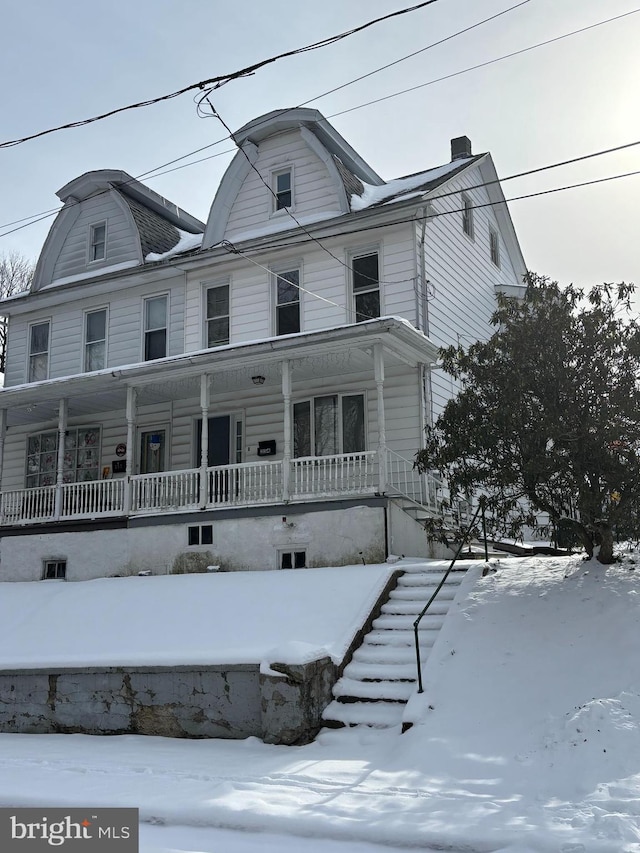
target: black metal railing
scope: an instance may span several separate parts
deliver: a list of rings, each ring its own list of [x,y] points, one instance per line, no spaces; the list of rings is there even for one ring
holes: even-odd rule
[[[425,615],[434,601],[445,583],[473,529],[479,514],[481,515],[482,523],[482,532],[484,544],[485,557],[485,561],[488,561],[488,554],[486,528],[485,507],[485,498],[481,497],[475,512],[465,532],[462,537],[457,550],[450,564],[432,595],[421,612],[413,623],[415,643],[418,687],[418,693],[424,693],[421,668],[421,661],[419,641],[419,626],[422,619]]]

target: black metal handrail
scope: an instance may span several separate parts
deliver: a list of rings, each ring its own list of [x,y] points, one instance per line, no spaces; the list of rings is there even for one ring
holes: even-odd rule
[[[486,530],[485,507],[485,499],[483,495],[479,500],[478,506],[461,540],[457,550],[449,566],[429,600],[421,612],[413,623],[414,631],[418,685],[418,693],[424,693],[422,679],[420,649],[419,644],[419,626],[422,619],[437,596],[440,591],[460,554],[469,534],[472,530],[479,514],[481,513],[485,555],[485,561],[488,561],[488,554]]]

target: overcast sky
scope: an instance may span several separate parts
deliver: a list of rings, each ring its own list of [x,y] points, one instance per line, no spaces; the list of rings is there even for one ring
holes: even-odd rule
[[[634,0],[531,0],[495,20],[322,99],[319,95],[512,6],[519,0],[439,0],[423,9],[381,24],[326,48],[282,60],[217,90],[212,103],[234,130],[261,113],[311,101],[385,180],[448,162],[450,138],[465,134],[472,140],[474,154],[490,150],[501,177],[640,139],[640,12],[535,50],[333,118],[334,114],[635,9]],[[223,0],[111,0],[105,7],[80,0],[23,0],[2,5],[0,142],[160,95],[337,33],[403,7],[403,0],[323,0],[319,3],[251,0],[239,5]],[[176,99],[0,150],[0,235],[12,229],[6,224],[59,206],[55,192],[73,178],[91,169],[120,168],[136,176],[226,136],[218,120],[198,118],[191,93]],[[589,284],[615,280],[640,281],[638,243],[640,175],[511,203],[510,208],[528,267],[566,283]],[[233,155],[228,140],[188,159],[211,158],[143,182],[205,221],[218,184]],[[503,184],[506,198],[640,169],[640,147]],[[0,252],[16,250],[35,260],[51,223],[51,218],[2,237]]]

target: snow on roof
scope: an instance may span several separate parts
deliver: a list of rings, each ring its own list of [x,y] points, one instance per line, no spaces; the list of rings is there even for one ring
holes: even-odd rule
[[[458,159],[438,167],[413,175],[389,181],[379,187],[369,184],[364,184],[364,192],[362,196],[351,195],[351,209],[356,212],[391,200],[396,201],[404,198],[409,193],[413,193],[420,188],[429,189],[428,185],[471,163],[476,157],[470,158]],[[416,192],[415,196],[421,194]]]
[[[171,249],[163,253],[150,253],[146,255],[145,262],[152,262],[165,260],[179,254],[202,247],[203,234],[195,234],[184,231],[178,228],[180,236],[178,243]]]
[[[129,260],[117,264],[109,265],[72,275],[59,278],[40,288],[40,291],[80,281],[114,273],[135,267],[140,265],[137,260]],[[21,296],[27,295],[24,291]]]
[[[341,661],[354,636],[380,594],[394,566],[380,565],[299,570],[263,571],[98,579],[82,582],[2,583],[0,599],[0,669],[86,666],[203,665],[273,662],[299,663],[329,655],[337,663]]]

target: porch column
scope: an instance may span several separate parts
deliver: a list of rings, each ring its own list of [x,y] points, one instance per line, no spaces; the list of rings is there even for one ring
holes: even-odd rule
[[[135,453],[135,446],[136,404],[137,394],[134,387],[128,385],[127,389],[126,410],[127,430],[126,457],[125,461],[126,469],[126,474],[124,486],[124,511],[127,516],[132,508],[132,484],[131,479],[133,471],[133,465]]]
[[[199,498],[201,508],[206,508],[208,501],[208,477],[207,473],[208,463],[208,418],[210,402],[209,381],[209,376],[203,373],[200,378],[200,402],[202,417],[201,442],[200,455],[200,493]]]
[[[59,400],[58,423],[58,436],[57,469],[54,516],[58,520],[62,512],[62,489],[64,469],[64,459],[65,437],[67,426],[67,418],[68,404],[66,399]]]
[[[385,414],[383,390],[384,390],[384,354],[382,342],[374,344],[374,372],[376,385],[377,399],[378,443],[379,477],[378,491],[382,494],[386,492],[387,484],[387,456]]]
[[[292,450],[292,423],[291,400],[291,366],[290,361],[286,360],[282,362],[282,391],[284,403],[284,442],[282,466],[283,476],[283,500],[288,502],[290,495],[290,481]]]

